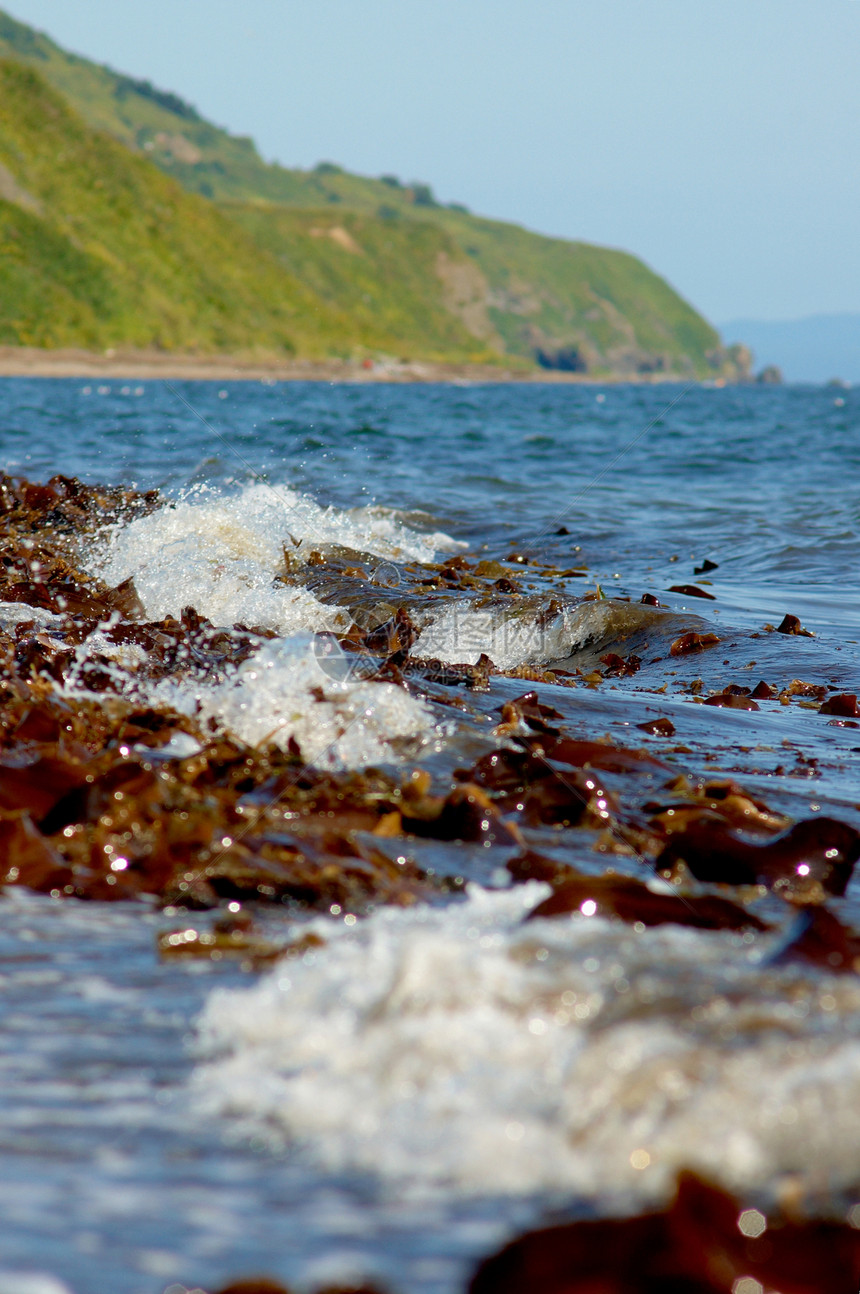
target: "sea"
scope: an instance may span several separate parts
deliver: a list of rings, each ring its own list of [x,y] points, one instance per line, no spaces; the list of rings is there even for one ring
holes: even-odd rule
[[[684,1167],[766,1207],[789,1197],[822,1215],[844,1217],[860,1196],[860,978],[777,957],[792,915],[762,934],[627,924],[600,916],[524,922],[549,889],[542,881],[512,885],[505,846],[415,840],[409,855],[436,874],[459,878],[447,900],[351,915],[265,911],[268,929],[313,927],[322,943],[304,957],[254,971],[235,963],[160,958],[158,934],[176,925],[156,905],[56,899],[8,886],[0,899],[0,1288],[6,1294],[185,1294],[263,1272],[301,1291],[363,1279],[395,1294],[458,1294],[479,1260],[525,1229],[553,1219],[632,1214],[665,1201]],[[779,700],[794,679],[840,694],[860,693],[860,390],[807,386],[301,383],[3,379],[0,383],[0,464],[7,473],[42,482],[57,474],[160,492],[160,507],[92,539],[87,568],[113,585],[131,577],[151,620],[193,608],[217,625],[265,627],[257,655],[211,685],[162,678],[150,699],[206,715],[247,742],[294,739],[320,768],[428,769],[443,790],[455,768],[500,744],[498,708],[535,687],[569,736],[650,751],[678,778],[725,777],[791,820],[830,816],[860,828],[860,725],[826,716],[802,689]],[[498,676],[451,707],[368,676],[332,644],[350,621],[373,627],[405,601],[420,631],[413,653],[445,664],[564,669],[565,686]],[[418,602],[418,577],[455,555],[507,573],[498,599],[435,586]],[[535,828],[529,844],[598,874],[607,863],[588,834]],[[765,680],[776,694],[750,711],[700,703],[710,693]],[[672,657],[669,645],[685,633],[716,634],[710,650]],[[860,930],[860,879],[837,904],[841,921]],[[303,582],[276,581],[274,573],[314,552]],[[639,655],[638,672],[612,676],[602,657]],[[365,572],[362,588],[344,577],[344,552]],[[668,718],[671,740],[638,725]],[[14,625],[21,609],[2,603],[0,625]],[[774,632],[789,614],[807,633]],[[336,700],[313,710],[322,685]]]

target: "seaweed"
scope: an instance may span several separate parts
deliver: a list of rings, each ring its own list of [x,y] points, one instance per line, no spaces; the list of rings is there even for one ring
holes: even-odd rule
[[[715,633],[700,634],[692,631],[682,635],[671,644],[670,655],[675,657],[703,650],[719,643],[720,639]]]
[[[536,906],[526,919],[549,918],[578,912],[584,916],[616,917],[628,923],[648,927],[670,923],[711,930],[767,930],[767,924],[734,902],[718,896],[706,895],[682,895],[669,889],[656,891],[644,882],[631,877],[611,875],[596,877],[577,872],[572,868],[561,869],[551,860],[532,855],[510,861],[508,867],[515,879],[547,879],[554,887],[552,895]],[[541,863],[546,863],[541,876]]]
[[[826,895],[843,896],[860,853],[860,832],[841,821],[827,817],[802,820],[769,840],[753,842],[713,813],[705,812],[686,824],[683,830],[673,834],[657,860],[657,870],[666,875],[680,859],[698,880],[735,885],[764,884],[792,902],[823,902]]]
[[[735,1294],[748,1290],[778,1290],[783,1294],[844,1294],[857,1288],[860,1271],[860,1233],[847,1223],[814,1219],[771,1217],[687,1172],[679,1178],[675,1198],[664,1210],[631,1218],[580,1221],[529,1232],[481,1263],[468,1285],[469,1294],[641,1294]],[[633,1151],[632,1164],[638,1154],[648,1163],[647,1151]]]
[[[690,597],[695,597],[710,600],[716,600],[714,595],[693,584],[671,585],[668,591]]]
[[[158,496],[55,477],[44,486],[0,476],[0,531],[6,541],[0,566],[0,596],[35,609],[9,633],[0,633],[0,880],[60,896],[106,899],[148,897],[187,910],[258,901],[361,913],[378,902],[409,903],[443,893],[448,883],[417,865],[412,842],[432,840],[526,849],[531,829],[582,830],[597,851],[632,854],[667,877],[735,885],[763,885],[799,905],[843,894],[860,849],[855,829],[827,817],[792,824],[732,782],[689,782],[649,750],[567,735],[564,714],[534,688],[497,707],[496,746],[438,787],[424,771],[332,773],[308,765],[298,745],[253,747],[169,708],[134,701],[128,677],[106,649],[93,649],[92,634],[116,648],[136,648],[135,679],[222,679],[254,653],[271,631],[248,626],[216,627],[191,607],[157,622],[148,621],[130,581],[113,590],[79,569],[81,544],[106,527],[159,506]],[[421,635],[411,609],[429,568],[414,563],[404,572],[401,604],[381,601],[363,554],[335,548],[302,561],[292,553],[280,578],[321,589],[326,578],[358,599],[350,628],[331,637],[360,662],[359,674],[418,692],[436,704],[468,706],[453,690],[487,692],[497,674],[560,686],[576,686],[571,672],[530,665],[500,672],[486,653],[473,665],[448,664],[412,655]],[[456,554],[430,570],[446,596],[471,596],[476,587],[495,604],[517,593],[509,566]],[[161,940],[165,956],[234,955],[262,962],[271,952],[265,936],[234,923],[230,930],[185,925],[196,937]],[[644,891],[634,882],[606,876],[599,903],[619,916],[640,904],[652,914],[697,910],[689,897]],[[854,694],[828,695],[825,685],[793,679],[778,695],[784,703],[798,697],[836,716],[857,714]],[[777,692],[762,680],[755,689],[731,682],[704,703],[750,710]],[[637,673],[641,657],[604,651],[599,669],[580,675],[588,686]],[[702,651],[720,642],[717,634],[690,632],[671,642],[671,657]],[[700,905],[696,920],[734,923],[732,903]],[[575,902],[581,878],[567,874],[552,901],[558,910]],[[638,725],[651,736],[671,737],[675,727],[667,717]],[[562,609],[554,598],[537,613],[548,624]],[[513,552],[507,562],[537,568]]]

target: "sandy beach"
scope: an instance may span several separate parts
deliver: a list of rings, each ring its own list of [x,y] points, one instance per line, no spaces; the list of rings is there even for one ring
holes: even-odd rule
[[[41,377],[146,380],[163,379],[218,381],[309,381],[390,383],[394,382],[513,383],[574,384],[632,382],[647,384],[685,380],[678,375],[595,376],[531,368],[388,360],[296,360],[223,355],[174,354],[144,350],[112,350],[96,352],[79,349],[48,350],[26,347],[0,347],[0,377]]]

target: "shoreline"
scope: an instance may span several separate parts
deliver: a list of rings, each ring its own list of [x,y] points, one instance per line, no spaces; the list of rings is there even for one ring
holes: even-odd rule
[[[458,384],[509,383],[603,385],[626,383],[649,385],[689,381],[680,374],[640,375],[591,375],[539,369],[531,370],[508,369],[493,365],[444,363],[429,361],[388,361],[256,359],[233,355],[215,356],[178,355],[151,351],[117,351],[93,352],[80,349],[43,350],[25,347],[0,347],[0,377],[36,377],[147,380],[255,381],[323,381],[333,383],[451,383]],[[708,385],[726,385],[723,379],[712,379]]]

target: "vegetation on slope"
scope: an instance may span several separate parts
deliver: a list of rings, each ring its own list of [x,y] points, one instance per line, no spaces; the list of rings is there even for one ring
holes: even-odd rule
[[[109,133],[127,147],[145,154],[186,188],[212,198],[240,198],[263,197],[276,201],[289,201],[305,187],[302,174],[264,163],[250,139],[233,135],[202,119],[195,109],[175,94],[155,88],[148,81],[134,80],[64,50],[48,37],[0,11],[0,56],[31,64],[52,87],[64,96],[91,128]]]
[[[546,238],[508,224],[474,217],[460,206],[440,206],[427,184],[355,176],[328,162],[307,173],[264,163],[251,141],[211,125],[179,97],[66,52],[47,37],[0,13],[0,54],[16,61],[4,67],[0,120],[0,339],[40,345],[155,345],[170,349],[276,351],[310,355],[386,355],[454,361],[505,360],[589,374],[743,376],[743,354],[723,349],[716,331],[651,270],[631,255],[581,243]],[[53,95],[33,73],[51,83]]]
[[[0,60],[0,344],[155,347],[169,350],[222,351],[317,355],[351,352],[366,333],[367,344],[390,345],[397,341],[382,327],[357,329],[344,307],[325,301],[208,201],[183,190],[178,184],[104,134],[92,131],[28,66]],[[481,350],[454,318],[440,311],[445,327],[430,331],[424,348],[439,358],[471,359]]]

